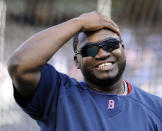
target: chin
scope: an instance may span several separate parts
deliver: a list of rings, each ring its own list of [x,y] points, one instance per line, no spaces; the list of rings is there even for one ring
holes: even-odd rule
[[[88,72],[87,71],[84,75],[85,77],[85,81],[87,81],[93,84],[100,86],[111,85],[118,81],[120,79],[121,75],[119,77],[118,73],[113,72],[109,73],[111,72],[107,73],[109,72],[104,72],[97,74],[99,73],[93,73],[95,74]]]
[[[114,70],[102,72],[95,72],[93,73],[95,78],[98,79],[104,80],[107,79],[112,79],[116,77],[117,75],[118,77],[118,71],[119,73],[118,69],[116,70]]]
[[[97,85],[105,86],[106,85],[112,85],[118,81],[121,77],[121,74],[120,76],[116,75],[114,76],[100,77],[101,78],[97,77],[96,76],[93,80],[93,84],[94,83]]]
[[[127,62],[125,62],[121,64],[118,69],[106,72],[91,72],[85,71],[83,75],[85,76],[85,80],[96,85],[103,86],[108,85],[112,85],[121,79],[122,76],[125,69],[126,63]]]

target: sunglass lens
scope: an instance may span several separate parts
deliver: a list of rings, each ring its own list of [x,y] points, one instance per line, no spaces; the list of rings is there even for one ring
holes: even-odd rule
[[[96,56],[97,53],[99,48],[98,46],[93,46],[89,48],[87,48],[87,55],[90,56],[94,56],[92,57]]]
[[[85,57],[90,56],[94,56],[92,57],[96,56],[97,53],[99,48],[98,46],[88,46],[82,49],[82,56]]]
[[[110,52],[114,50],[119,48],[119,41],[117,40],[110,40],[112,41],[108,41],[108,42],[104,44],[104,49],[109,52]]]

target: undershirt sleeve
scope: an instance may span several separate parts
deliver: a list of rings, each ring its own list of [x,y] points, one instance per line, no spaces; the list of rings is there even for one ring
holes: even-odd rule
[[[16,90],[14,87],[14,97],[17,103],[22,107],[24,111],[28,114],[34,119],[38,120],[42,120],[42,121],[46,119],[50,113],[52,111],[50,110],[55,111],[57,107],[57,103],[60,86],[61,84],[60,73],[56,71],[54,67],[48,64],[45,64],[41,71],[41,76],[40,81],[37,88],[35,93],[31,100],[30,101],[26,101]]]

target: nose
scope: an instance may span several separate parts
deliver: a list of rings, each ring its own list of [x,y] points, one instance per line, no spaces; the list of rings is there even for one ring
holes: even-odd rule
[[[107,51],[106,52],[103,48],[99,48],[99,50],[96,56],[94,57],[97,59],[105,59],[111,55],[111,53]]]

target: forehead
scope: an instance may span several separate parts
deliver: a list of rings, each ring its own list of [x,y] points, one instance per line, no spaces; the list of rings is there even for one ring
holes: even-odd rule
[[[87,43],[93,43],[102,41],[106,39],[107,38],[111,37],[119,39],[119,36],[115,33],[107,29],[101,29],[103,30],[98,30],[100,31],[86,33],[82,32],[79,34],[78,40],[79,40],[78,44],[79,48],[82,44],[82,46],[86,44]]]

